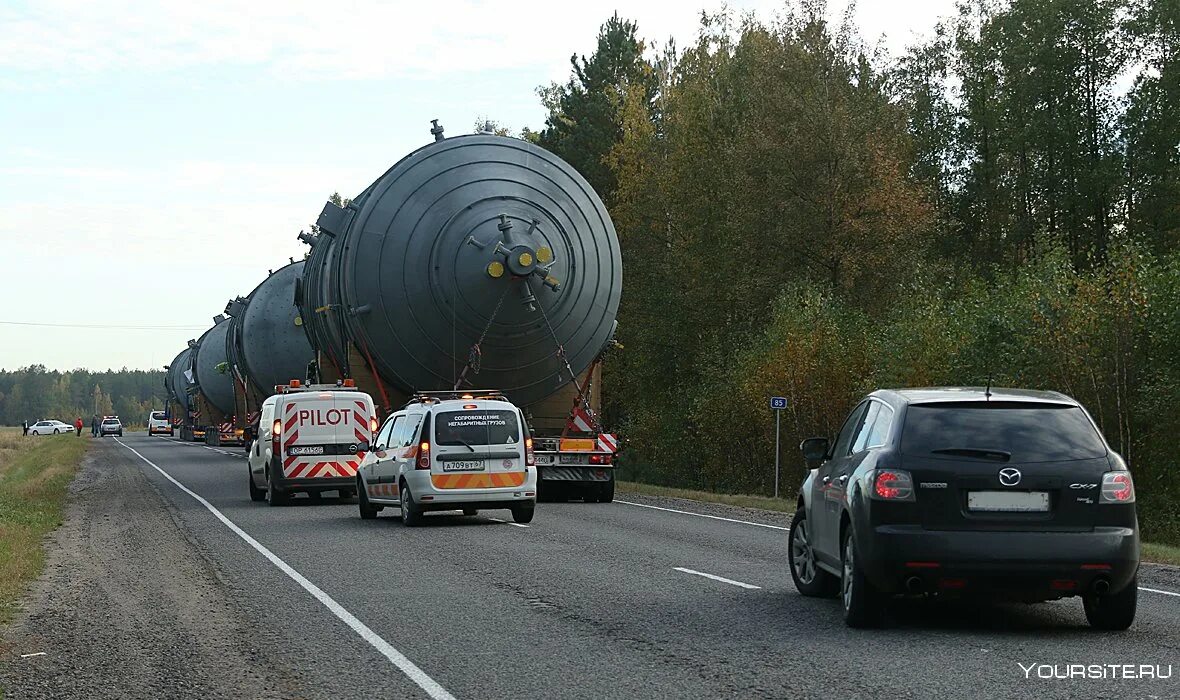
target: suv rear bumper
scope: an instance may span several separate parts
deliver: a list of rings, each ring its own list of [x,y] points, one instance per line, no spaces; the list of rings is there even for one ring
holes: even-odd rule
[[[1029,598],[1048,599],[1088,592],[1099,579],[1107,581],[1112,592],[1121,591],[1130,583],[1139,567],[1139,541],[1137,529],[1121,527],[1098,527],[1089,532],[934,531],[914,525],[883,525],[874,529],[870,536],[872,541],[861,547],[861,563],[871,582],[882,591],[897,593],[907,590],[906,581],[916,576],[925,592],[945,590],[960,593],[1010,593]]]

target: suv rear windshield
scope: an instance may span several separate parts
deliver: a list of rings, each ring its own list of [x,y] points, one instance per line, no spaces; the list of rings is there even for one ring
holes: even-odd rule
[[[517,414],[509,410],[466,410],[462,411],[441,412],[436,415],[436,442],[444,446],[515,444],[520,440],[521,431]]]
[[[901,439],[901,452],[908,455],[952,459],[974,456],[1026,462],[1042,462],[1099,458],[1107,455],[1104,443],[1083,411],[1078,407],[1061,404],[997,403],[972,402],[912,405],[907,408]]]

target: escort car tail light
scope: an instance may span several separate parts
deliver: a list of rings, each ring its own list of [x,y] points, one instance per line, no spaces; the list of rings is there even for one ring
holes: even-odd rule
[[[535,466],[535,455],[533,447],[533,440],[530,436],[525,439],[525,461],[527,466]]]
[[[873,486],[872,493],[873,497],[880,500],[903,501],[914,501],[915,497],[912,478],[909,472],[896,469],[878,469],[873,472]]]
[[[427,413],[424,419],[421,431],[421,436],[417,452],[416,469],[422,470],[426,470],[430,469],[431,463],[431,414]]]

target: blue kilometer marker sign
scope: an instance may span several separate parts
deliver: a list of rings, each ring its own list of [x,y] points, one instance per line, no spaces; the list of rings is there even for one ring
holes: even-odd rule
[[[784,397],[772,397],[770,400],[770,407],[775,410],[781,410],[787,408],[787,399]]]

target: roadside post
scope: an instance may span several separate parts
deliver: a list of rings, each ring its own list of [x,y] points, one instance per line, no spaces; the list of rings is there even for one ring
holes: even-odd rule
[[[771,397],[770,402],[770,408],[774,411],[775,417],[775,467],[774,496],[777,500],[779,496],[780,468],[780,435],[781,413],[787,406],[787,399],[784,397]]]

